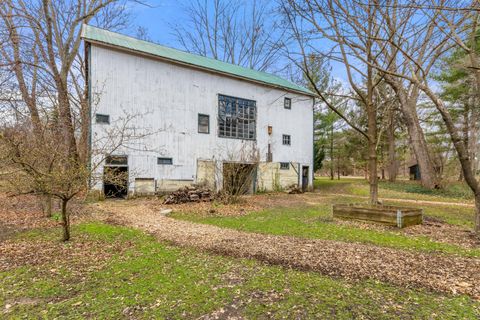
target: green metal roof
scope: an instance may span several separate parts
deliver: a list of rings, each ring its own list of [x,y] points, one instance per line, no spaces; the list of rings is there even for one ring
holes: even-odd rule
[[[195,66],[217,72],[223,73],[272,86],[279,87],[313,96],[312,92],[300,86],[277,76],[213,59],[193,54],[141,40],[113,32],[88,25],[83,25],[82,32],[82,37],[88,41],[96,42],[145,53],[181,63]]]

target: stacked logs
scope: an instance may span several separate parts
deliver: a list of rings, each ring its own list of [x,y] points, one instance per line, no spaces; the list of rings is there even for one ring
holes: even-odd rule
[[[166,204],[178,204],[192,202],[209,201],[213,200],[211,191],[208,189],[199,188],[194,186],[187,186],[182,188],[181,188],[174,192],[168,195],[165,199],[163,203]]]

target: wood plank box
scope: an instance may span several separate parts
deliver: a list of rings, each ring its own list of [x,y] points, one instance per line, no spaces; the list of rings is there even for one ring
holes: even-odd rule
[[[353,204],[337,204],[333,206],[333,217],[336,218],[367,221],[370,221],[403,228],[411,225],[422,224],[423,220],[423,210],[421,209],[404,207],[377,205]]]

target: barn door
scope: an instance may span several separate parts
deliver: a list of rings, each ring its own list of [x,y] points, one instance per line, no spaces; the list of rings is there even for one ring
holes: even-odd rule
[[[306,191],[308,187],[309,177],[309,167],[307,166],[303,166],[302,169],[302,191],[304,192]]]
[[[128,161],[126,156],[108,156],[105,161],[106,163],[104,167],[103,178],[104,195],[108,198],[125,198],[128,194]]]

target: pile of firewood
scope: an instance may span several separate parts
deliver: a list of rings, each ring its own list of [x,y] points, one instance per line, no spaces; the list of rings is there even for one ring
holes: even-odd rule
[[[182,188],[181,188],[174,192],[168,195],[165,199],[163,203],[166,204],[178,204],[190,202],[211,201],[213,200],[211,191],[208,189],[199,188],[194,186],[187,186]]]
[[[303,193],[303,190],[302,189],[298,187],[299,186],[295,184],[290,186],[286,189],[287,193],[292,194],[299,194]]]

